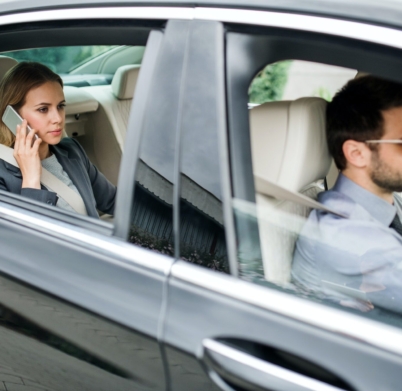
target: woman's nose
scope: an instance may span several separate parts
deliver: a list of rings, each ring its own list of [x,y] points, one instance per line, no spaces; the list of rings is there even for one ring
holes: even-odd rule
[[[61,114],[57,109],[53,110],[52,111],[52,118],[51,118],[53,123],[58,123],[62,122],[63,118],[63,116]]]

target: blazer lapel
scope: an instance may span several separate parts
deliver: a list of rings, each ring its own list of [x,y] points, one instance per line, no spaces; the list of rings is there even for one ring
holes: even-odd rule
[[[96,202],[94,198],[91,184],[88,175],[86,175],[86,170],[84,166],[80,160],[69,156],[68,152],[56,146],[52,146],[51,149],[55,154],[57,159],[76,187],[80,194],[83,200],[89,216],[98,216],[95,206]]]
[[[4,164],[7,170],[14,176],[18,178],[22,178],[22,176],[21,172],[19,168],[5,161],[4,160]]]

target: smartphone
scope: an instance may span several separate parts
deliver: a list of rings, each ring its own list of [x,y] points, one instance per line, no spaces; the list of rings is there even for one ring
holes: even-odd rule
[[[4,123],[15,136],[16,132],[17,125],[22,125],[20,124],[24,121],[23,120],[18,113],[14,110],[12,106],[8,105],[6,109],[2,118],[3,123]],[[29,133],[32,129],[27,124],[27,133]]]

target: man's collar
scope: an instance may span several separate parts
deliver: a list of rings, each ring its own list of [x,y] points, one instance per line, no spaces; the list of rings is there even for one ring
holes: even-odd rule
[[[336,182],[332,190],[345,194],[358,204],[362,206],[371,216],[383,224],[388,227],[395,217],[397,211],[396,207],[357,184],[340,173]]]

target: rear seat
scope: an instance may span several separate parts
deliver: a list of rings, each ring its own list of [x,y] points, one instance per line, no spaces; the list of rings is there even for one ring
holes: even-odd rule
[[[325,130],[325,117],[326,101],[320,98],[303,98],[293,101],[268,102],[255,108],[250,111],[250,124],[253,166],[253,172],[256,178],[255,183],[261,182],[258,178],[274,183],[295,193],[299,192],[315,200],[319,192],[324,190],[322,181],[327,175],[331,162],[331,158],[327,148]],[[294,247],[303,222],[300,217],[307,217],[311,208],[291,202],[273,198],[268,194],[263,194],[256,185],[256,200],[258,208],[259,228],[265,278],[272,282],[284,284],[290,281],[290,276]],[[287,213],[270,213],[265,210],[278,211]]]
[[[124,145],[130,111],[135,88],[140,68],[140,65],[126,65],[118,68],[114,76],[111,85],[84,87],[80,89],[91,94],[99,103],[99,108],[91,117],[91,123],[86,124],[86,137],[88,145],[82,145],[89,148],[94,163],[112,183],[117,184],[118,175],[121,157]]]

